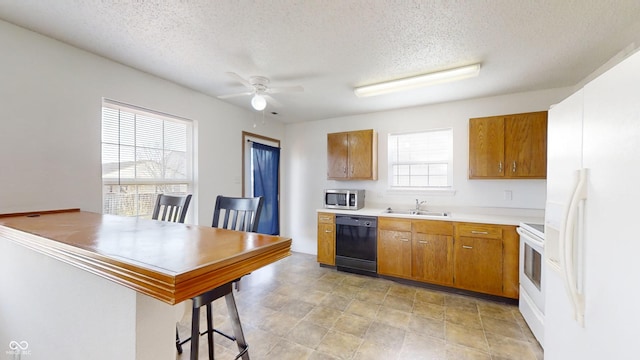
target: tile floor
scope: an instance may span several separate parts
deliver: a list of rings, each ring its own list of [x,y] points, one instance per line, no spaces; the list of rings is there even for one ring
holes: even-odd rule
[[[402,284],[385,279],[357,275],[318,266],[313,255],[294,253],[290,257],[256,271],[242,279],[240,292],[234,293],[252,359],[296,359],[490,359],[494,360],[543,359],[543,352],[518,311],[517,306],[456,294]],[[214,304],[214,327],[231,333],[225,301],[219,298]],[[234,359],[236,344],[216,334],[215,359]],[[191,317],[186,316],[178,325],[181,337],[188,337]],[[206,337],[202,336],[200,346],[200,359],[207,359]],[[185,343],[184,353],[175,359],[189,359],[189,343]],[[206,323],[203,309],[201,324]]]

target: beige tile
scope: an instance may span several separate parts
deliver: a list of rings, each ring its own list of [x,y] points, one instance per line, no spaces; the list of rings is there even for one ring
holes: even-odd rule
[[[404,341],[406,331],[389,325],[374,321],[370,326],[365,335],[364,339],[375,343],[395,351],[399,351]]]
[[[403,345],[399,354],[399,359],[445,359],[446,353],[446,342],[442,339],[435,338],[412,332],[407,332]]]
[[[283,305],[279,312],[290,315],[298,318],[302,318],[306,316],[309,312],[315,308],[315,304],[308,303],[303,301],[301,301],[294,299],[289,299],[289,301]]]
[[[356,275],[354,274],[351,276],[349,276],[344,279],[342,283],[343,285],[359,287],[360,288],[364,287],[367,283],[368,281],[368,277]]]
[[[445,324],[444,320],[438,320],[417,315],[414,314],[411,318],[409,322],[408,329],[412,332],[440,339],[445,339]]]
[[[446,346],[446,355],[445,359],[450,360],[492,360],[492,357],[489,353],[466,347],[454,344],[448,343]],[[510,360],[516,360],[515,358]]]
[[[349,298],[338,295],[332,295],[324,297],[320,305],[342,311],[344,311],[352,301],[354,298]]]
[[[395,327],[403,329],[407,328],[409,324],[411,316],[411,313],[406,312],[398,310],[386,308],[382,307],[378,312],[376,317],[376,321]]]
[[[347,313],[344,313],[338,318],[333,327],[333,329],[341,332],[353,335],[359,337],[363,337],[366,332],[373,321],[371,319]]]
[[[414,314],[440,320],[444,319],[445,310],[444,306],[426,302],[415,301],[412,312]]]
[[[266,298],[261,299],[260,304],[263,306],[277,311],[281,309],[284,305],[290,301],[289,297],[281,295],[277,293],[272,293],[265,297]]]
[[[308,290],[301,293],[298,297],[299,300],[318,305],[327,297],[329,293],[322,291],[315,290],[311,289],[308,289]]]
[[[483,301],[478,301],[478,309],[481,315],[499,319],[512,322],[516,322],[516,318],[515,318],[513,313],[513,309],[517,309],[517,307],[513,305],[501,304]]]
[[[361,316],[367,318],[373,319],[376,317],[378,310],[381,306],[358,300],[353,300],[349,305],[345,311],[345,312]]]
[[[447,307],[445,311],[445,319],[447,323],[455,324],[475,329],[482,329],[482,324],[479,315],[477,311],[468,310],[465,308]]]
[[[331,293],[331,294],[341,296],[348,298],[355,298],[357,294],[361,289],[361,288],[354,286],[341,284],[337,286],[336,286]]]
[[[391,295],[387,295],[382,305],[387,308],[391,308],[403,311],[410,312],[412,311],[414,301],[411,299]]]
[[[445,294],[445,306],[448,308],[453,308],[470,311],[477,311],[477,300],[466,296],[451,294]]]
[[[527,339],[520,327],[515,321],[507,321],[494,318],[487,316],[481,316],[483,328],[484,328],[485,332],[499,335],[524,341],[527,341]]]
[[[446,341],[455,344],[473,348],[485,352],[489,352],[489,347],[483,330],[477,329],[473,329],[458,325],[447,323],[445,326],[445,337]]]
[[[385,299],[386,291],[364,288],[356,294],[355,299],[367,302],[378,305],[381,305]]]
[[[286,314],[280,313],[276,313],[272,315],[265,318],[263,322],[256,325],[261,329],[272,333],[279,336],[286,336],[291,330],[300,320],[299,318],[291,316]]]
[[[441,292],[436,291],[427,289],[418,288],[416,291],[416,295],[415,300],[418,302],[424,302],[433,304],[438,305],[445,305],[445,295]]]
[[[376,343],[371,341],[365,340],[361,345],[358,350],[354,358],[356,360],[391,360],[398,359],[398,352],[388,348],[379,343]]]
[[[273,347],[271,351],[264,357],[267,359],[290,360],[294,360],[307,359],[313,352],[313,350],[308,348],[283,339]]]
[[[302,345],[312,349],[315,349],[320,343],[328,331],[329,330],[325,328],[308,321],[301,321],[293,328],[287,336],[287,339],[300,345]]]
[[[318,351],[340,359],[351,359],[354,355],[362,342],[361,338],[352,335],[330,330],[316,349]]]
[[[334,360],[339,359],[335,357],[321,352],[319,351],[314,351],[310,357],[309,356],[308,360]]]
[[[530,343],[526,341],[523,341],[487,333],[486,335],[492,357],[501,357],[507,359],[536,360],[536,356],[531,347]]]
[[[311,310],[304,319],[304,320],[313,322],[317,325],[327,328],[327,329],[331,328],[337,319],[342,313],[341,311],[331,308],[320,306],[318,306]]]
[[[416,288],[412,286],[396,284],[392,284],[389,289],[387,295],[408,299],[412,301],[415,299]]]

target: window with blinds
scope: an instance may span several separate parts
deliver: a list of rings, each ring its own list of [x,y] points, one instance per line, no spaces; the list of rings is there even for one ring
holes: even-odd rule
[[[427,131],[393,134],[388,135],[388,170],[390,189],[427,189],[448,188],[452,187],[453,169],[453,129],[439,129]]]
[[[116,102],[104,100],[102,110],[102,169],[103,191],[103,213],[147,218],[151,217],[157,194],[186,194],[191,192],[193,187],[192,173],[193,149],[192,150],[193,125],[190,121]]]

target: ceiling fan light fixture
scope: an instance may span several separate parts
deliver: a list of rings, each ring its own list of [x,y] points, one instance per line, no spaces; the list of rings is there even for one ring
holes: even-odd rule
[[[254,109],[258,111],[261,111],[265,109],[267,104],[266,100],[263,96],[259,94],[255,94],[251,100],[251,104]]]
[[[354,88],[354,92],[356,96],[361,97],[375,96],[395,92],[418,88],[442,83],[460,80],[478,76],[481,66],[479,63],[462,67],[436,72],[428,73],[416,76],[368,85]]]

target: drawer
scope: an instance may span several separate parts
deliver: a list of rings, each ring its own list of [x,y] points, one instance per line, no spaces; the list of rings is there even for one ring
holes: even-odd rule
[[[333,224],[335,223],[335,214],[333,213],[318,213],[318,223]]]
[[[466,237],[486,238],[495,239],[502,239],[502,228],[498,226],[487,225],[483,224],[465,223],[457,223],[455,226],[457,236]]]
[[[412,227],[411,224],[411,220],[406,220],[394,218],[390,218],[378,217],[378,229],[390,230],[401,231],[411,232]]]
[[[413,232],[420,233],[425,233],[435,235],[444,235],[453,236],[454,231],[454,227],[452,222],[444,221],[422,220],[417,220],[412,222],[412,226]]]

